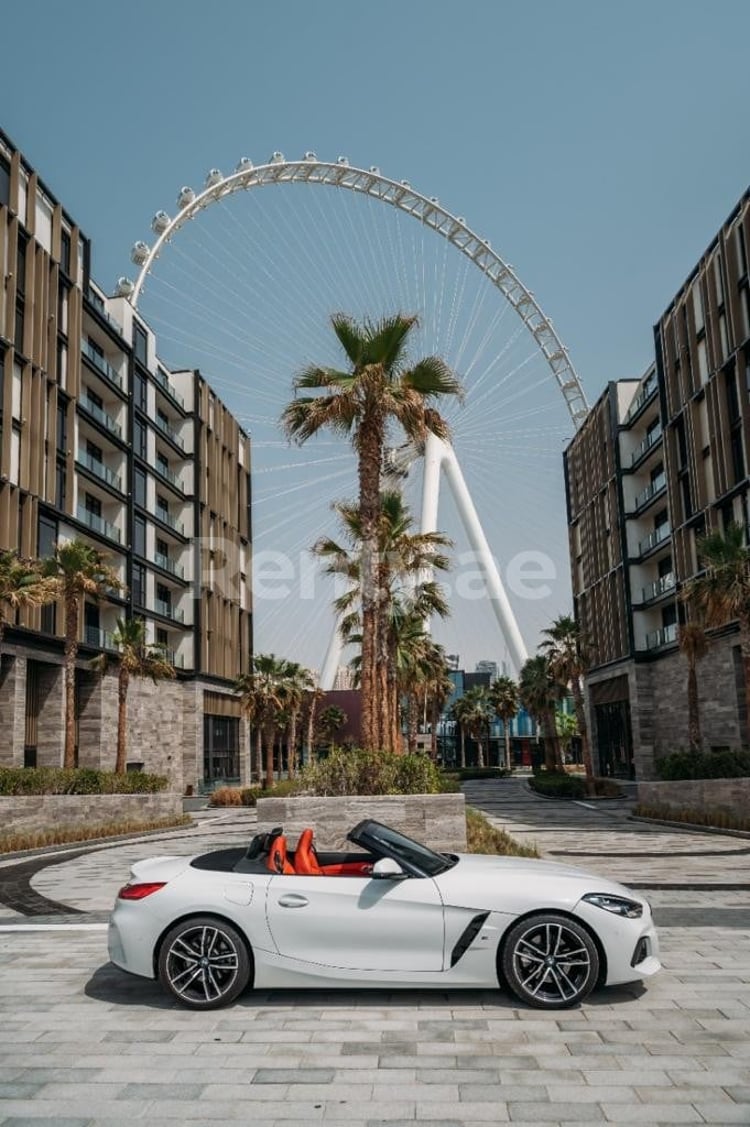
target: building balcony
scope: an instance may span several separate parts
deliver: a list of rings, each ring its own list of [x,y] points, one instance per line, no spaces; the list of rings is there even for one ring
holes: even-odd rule
[[[77,519],[86,525],[94,531],[119,543],[121,540],[121,533],[119,528],[98,515],[89,511],[83,506],[79,505],[77,511]]]
[[[169,572],[173,575],[180,579],[184,578],[184,568],[171,559],[170,557],[159,552],[154,552],[154,561],[155,565]]]
[[[667,522],[657,528],[646,537],[639,542],[638,551],[641,556],[649,552],[671,536],[671,525]]]
[[[161,477],[180,492],[184,492],[183,480],[173,470],[157,461],[150,467]]]
[[[660,473],[651,483],[636,496],[633,511],[637,511],[642,508],[660,493],[666,486],[666,474]]]
[[[662,438],[662,430],[660,426],[646,436],[636,449],[631,453],[631,467],[643,458]]]
[[[185,669],[184,656],[173,649],[166,647],[161,647],[160,651],[164,658],[176,668],[181,669]]]
[[[631,404],[627,412],[623,421],[623,425],[627,425],[638,413],[641,409],[656,393],[658,386],[656,376],[652,375],[646,382],[641,390]]]
[[[167,436],[172,442],[181,449],[185,449],[182,437],[177,431],[161,418],[157,414],[153,421],[160,432]]]
[[[76,463],[90,472],[119,492],[122,492],[121,481],[121,477],[113,471],[101,461],[93,457],[89,454],[81,451],[76,456]]]
[[[91,400],[83,393],[78,400],[78,405],[94,418],[112,434],[118,438],[122,438],[122,429],[115,419]]]
[[[159,520],[172,529],[181,536],[184,536],[184,524],[173,516],[166,510],[157,507],[153,515]]]
[[[642,588],[642,602],[648,602],[658,598],[674,589],[676,584],[675,575],[672,573],[668,573]]]
[[[179,623],[184,623],[184,613],[180,608],[172,607],[171,604],[159,599],[155,599],[153,608],[155,613]]]
[[[96,309],[97,313],[111,325],[118,335],[122,337],[123,333],[123,328],[111,315],[106,308],[104,301],[95,291],[89,289],[87,296],[90,303]]]
[[[677,639],[677,624],[674,623],[646,634],[645,647],[648,650],[652,650],[675,643]]]
[[[121,390],[123,389],[123,382],[121,377],[117,371],[94,349],[85,338],[81,338],[81,350],[83,355],[108,381],[116,386]]]
[[[155,381],[162,390],[183,410],[185,409],[184,399],[172,386],[163,372],[157,368],[153,375]]]
[[[83,640],[85,644],[99,649],[117,652],[118,648],[114,640],[114,635],[110,632],[97,627],[85,625]]]

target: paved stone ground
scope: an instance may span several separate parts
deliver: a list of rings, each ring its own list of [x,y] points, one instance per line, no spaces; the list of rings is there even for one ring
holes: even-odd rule
[[[253,832],[248,812],[203,816],[189,833],[54,857],[58,864],[20,873],[17,861],[0,863],[0,1126],[5,1127],[118,1127],[141,1120],[153,1127],[238,1121],[261,1127],[298,1127],[319,1122],[378,1127],[477,1127],[481,1124],[685,1123],[750,1124],[750,850],[741,839],[697,833],[678,833],[627,821],[628,803],[599,804],[594,808],[539,800],[514,781],[470,785],[466,797],[519,837],[535,840],[546,855],[608,873],[647,891],[660,924],[665,970],[648,987],[599,991],[581,1009],[547,1014],[516,1007],[510,997],[498,992],[260,992],[248,994],[229,1009],[203,1015],[178,1008],[154,984],[126,977],[108,964],[101,921],[133,859],[168,852],[188,853],[244,840]],[[29,889],[50,905],[48,913],[25,917],[22,908],[1,907]]]

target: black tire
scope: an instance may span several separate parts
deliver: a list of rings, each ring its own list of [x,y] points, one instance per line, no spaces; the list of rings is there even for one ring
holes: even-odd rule
[[[251,979],[252,962],[243,938],[233,926],[225,921],[206,916],[195,916],[176,925],[165,935],[159,952],[158,975],[161,985],[179,1001],[190,1008],[205,1010],[218,1008],[230,1004],[243,992]]]
[[[518,999],[536,1008],[559,1009],[572,1007],[583,1001],[595,987],[599,976],[600,961],[596,946],[589,933],[583,926],[566,916],[549,912],[528,917],[515,925],[506,936],[502,951],[501,965],[505,982]]]

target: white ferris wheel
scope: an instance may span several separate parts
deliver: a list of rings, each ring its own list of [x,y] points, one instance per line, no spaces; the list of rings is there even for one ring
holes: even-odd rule
[[[421,459],[394,440],[394,457],[424,531],[445,530],[471,550],[456,557],[477,571],[456,577],[451,627],[441,639],[451,649],[489,648],[485,608],[489,599],[508,661],[517,671],[526,659],[528,639],[568,604],[567,538],[562,487],[561,447],[589,411],[582,385],[554,327],[514,269],[458,215],[376,168],[354,168],[344,156],[327,163],[311,152],[294,162],[277,152],[261,166],[244,157],[229,176],[211,169],[200,192],[181,188],[174,217],[159,210],[152,219],[153,243],[135,242],[131,257],[139,269],[135,282],[120,278],[118,289],[156,330],[164,360],[174,366],[200,367],[253,437],[254,485],[254,557],[277,554],[288,561],[287,583],[264,601],[255,582],[256,649],[283,651],[305,639],[307,664],[321,665],[320,687],[331,688],[343,649],[330,612],[330,593],[311,577],[308,550],[331,521],[330,504],[353,493],[353,458],[341,441],[326,437],[292,452],[277,428],[281,409],[291,396],[292,376],[307,363],[337,364],[327,320],[335,310],[373,319],[397,311],[419,314],[421,354],[440,354],[465,382],[465,406],[450,406],[451,443],[430,438]],[[522,559],[549,559],[548,583],[507,592],[500,567]],[[285,192],[257,193],[250,189],[283,185]],[[442,476],[449,488],[448,509],[440,495]],[[326,193],[311,191],[313,185],[339,190]]]

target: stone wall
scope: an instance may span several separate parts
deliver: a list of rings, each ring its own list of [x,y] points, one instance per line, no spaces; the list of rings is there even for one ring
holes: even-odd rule
[[[308,826],[314,828],[316,845],[322,850],[343,850],[356,848],[346,839],[347,832],[363,819],[374,818],[437,850],[466,851],[465,799],[462,794],[429,795],[270,798],[259,799],[257,804],[258,832],[264,832],[281,825],[291,844],[302,830]]]
[[[23,766],[24,756],[25,724],[26,658],[4,654],[0,660],[0,766]]]
[[[182,803],[180,795],[171,793],[139,795],[51,795],[0,797],[0,832],[31,832],[63,827],[96,826],[125,821],[142,822],[153,821],[182,814]]]
[[[718,779],[638,782],[638,800],[641,805],[649,807],[667,807],[675,811],[690,809],[705,812],[721,812],[747,818],[750,807],[750,778]]]

